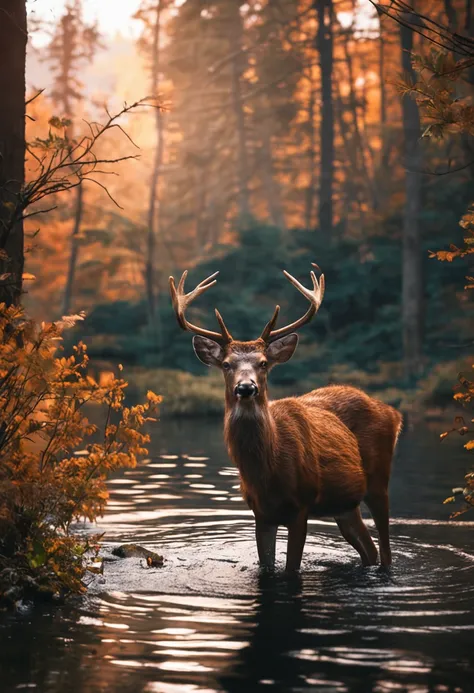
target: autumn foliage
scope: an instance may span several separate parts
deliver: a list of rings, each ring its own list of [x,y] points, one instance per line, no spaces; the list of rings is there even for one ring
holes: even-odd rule
[[[424,133],[425,137],[443,138],[448,133],[470,134],[474,133],[474,107],[469,86],[469,77],[473,59],[456,59],[452,53],[442,50],[432,49],[427,55],[413,55],[413,64],[418,76],[415,83],[405,85],[407,91],[416,100],[427,123]],[[463,245],[450,244],[449,248],[430,252],[430,257],[443,262],[449,262],[468,257],[474,253],[474,207],[472,203],[459,223],[463,230],[464,240]],[[452,489],[453,494],[443,502],[448,503],[455,502],[459,496],[463,501],[463,505],[450,516],[456,518],[474,506],[474,472],[470,471],[464,478],[464,486]],[[471,411],[474,398],[474,376],[460,372],[453,399],[467,409]],[[457,416],[451,429],[442,433],[439,439],[444,440],[448,435],[455,432],[470,438],[464,445],[465,449],[472,452],[474,448],[473,429],[462,416]],[[464,290],[474,289],[474,276],[467,275]],[[473,166],[471,161],[467,166]],[[474,424],[474,418],[469,422]]]
[[[108,474],[119,468],[135,466],[138,457],[145,454],[149,438],[142,428],[152,417],[161,398],[148,391],[146,403],[129,407],[123,406],[127,382],[112,374],[98,382],[88,374],[88,359],[85,344],[79,343],[70,357],[61,354],[62,332],[83,316],[66,318],[59,322],[38,325],[26,317],[22,308],[0,306],[0,407],[1,411],[0,448],[0,597],[14,600],[26,590],[43,591],[48,594],[66,591],[82,591],[88,554],[98,538],[71,531],[74,522],[82,518],[92,521],[102,514],[108,497],[105,481]],[[98,410],[104,414],[99,424],[91,423],[90,415],[99,422]]]

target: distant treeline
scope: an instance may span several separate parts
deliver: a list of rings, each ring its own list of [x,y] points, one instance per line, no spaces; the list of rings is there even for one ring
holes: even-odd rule
[[[282,270],[286,269],[309,286],[311,262],[317,262],[326,277],[327,289],[323,306],[316,320],[303,331],[297,357],[281,369],[276,369],[273,379],[278,384],[289,384],[304,380],[341,364],[368,371],[375,370],[380,362],[396,362],[402,359],[400,294],[401,288],[401,235],[402,209],[387,218],[375,233],[362,239],[350,238],[336,230],[331,238],[303,229],[284,232],[274,227],[255,225],[239,233],[238,244],[220,248],[216,258],[197,264],[190,272],[186,286],[188,290],[216,270],[220,271],[217,285],[194,303],[189,315],[195,320],[215,330],[214,308],[218,306],[235,338],[246,339],[257,338],[277,302],[281,305],[281,325],[288,319],[294,319],[306,310],[305,301],[283,276]],[[426,196],[421,220],[424,238],[423,254],[425,331],[424,345],[425,373],[434,363],[461,358],[464,354],[463,348],[453,348],[469,341],[474,309],[473,300],[458,301],[463,276],[469,273],[468,265],[441,263],[429,258],[429,248],[443,247],[463,236],[457,222],[469,199],[469,186],[451,185],[440,178]],[[190,337],[178,328],[167,292],[159,296],[156,325],[151,330],[148,324],[146,301],[132,303],[117,301],[96,306],[81,327],[81,334],[90,345],[90,355],[131,365],[177,369],[203,374],[204,368],[194,356]],[[398,370],[394,375],[394,385],[400,386]]]

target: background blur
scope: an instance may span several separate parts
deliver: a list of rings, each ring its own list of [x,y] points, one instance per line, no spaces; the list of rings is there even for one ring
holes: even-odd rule
[[[256,338],[278,302],[282,306],[281,325],[306,310],[304,298],[289,285],[280,271],[285,268],[308,285],[312,261],[326,274],[327,294],[318,317],[303,331],[296,358],[271,376],[277,392],[299,392],[329,382],[348,382],[361,387],[406,410],[436,414],[451,401],[456,373],[470,364],[474,302],[463,289],[469,271],[468,258],[446,264],[430,258],[429,252],[463,242],[459,221],[473,199],[473,139],[468,133],[420,138],[425,126],[414,101],[402,96],[402,82],[415,80],[408,51],[429,51],[433,48],[386,16],[380,19],[369,0],[251,0],[247,4],[233,0],[89,1],[31,0],[27,82],[31,93],[45,89],[29,106],[28,139],[45,136],[51,116],[70,118],[69,136],[80,138],[93,123],[146,96],[148,106],[138,107],[119,122],[128,135],[116,128],[106,134],[96,155],[105,159],[139,155],[96,177],[100,185],[86,182],[60,199],[56,208],[32,219],[26,270],[38,278],[28,285],[27,307],[33,315],[45,320],[85,310],[88,316],[75,330],[70,340],[84,339],[99,371],[121,362],[132,384],[165,394],[163,413],[218,413],[223,409],[220,374],[208,373],[193,355],[190,336],[180,332],[170,306],[167,277],[189,268],[188,288],[220,269],[219,283],[191,308],[191,317],[214,330],[213,307],[218,306],[235,338]],[[471,2],[423,0],[423,12],[447,26],[470,32]],[[462,83],[460,97],[472,92],[472,84]]]

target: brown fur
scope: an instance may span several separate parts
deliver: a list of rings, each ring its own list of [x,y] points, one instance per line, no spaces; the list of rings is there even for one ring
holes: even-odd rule
[[[310,406],[329,411],[336,415],[352,432],[357,439],[364,469],[367,479],[369,491],[387,488],[390,476],[391,462],[396,443],[402,426],[402,418],[399,412],[390,406],[380,401],[370,397],[361,390],[348,386],[334,385],[315,390],[302,396],[301,401]]]
[[[228,410],[225,419],[225,438],[230,456],[240,471],[242,493],[249,506],[266,524],[288,525],[301,510],[315,516],[339,514],[356,507],[366,494],[366,481],[356,438],[336,415],[318,408],[306,406],[301,398],[289,398],[270,403],[260,402],[251,403]]]
[[[377,551],[360,515],[359,505],[364,499],[374,518],[379,534],[381,561],[385,566],[391,563],[388,520],[388,487],[392,456],[401,426],[401,415],[391,407],[350,386],[330,386],[318,389],[299,397],[290,397],[269,403],[267,393],[267,375],[272,366],[290,359],[296,346],[297,338],[291,335],[269,345],[260,339],[252,342],[232,342],[221,347],[211,342],[198,343],[198,355],[202,360],[222,368],[226,384],[226,401],[224,433],[229,455],[239,469],[243,496],[255,515],[257,542],[261,563],[273,565],[276,529],[281,524],[289,528],[287,569],[299,568],[306,535],[307,516],[334,516],[345,539],[358,551],[365,565],[373,564],[377,558]],[[243,382],[256,384],[258,391],[253,397],[238,397],[238,385]]]

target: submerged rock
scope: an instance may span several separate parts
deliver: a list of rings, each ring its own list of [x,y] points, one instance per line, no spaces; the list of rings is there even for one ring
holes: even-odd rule
[[[120,558],[133,558],[131,557],[145,558],[148,566],[151,567],[162,567],[164,562],[164,557],[156,553],[136,544],[126,544],[112,549],[112,554]]]

